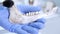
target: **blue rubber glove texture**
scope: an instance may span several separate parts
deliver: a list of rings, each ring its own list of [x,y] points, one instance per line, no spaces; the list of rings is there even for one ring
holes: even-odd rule
[[[34,12],[42,10],[41,9],[39,6],[34,7],[36,6],[31,6],[27,5],[29,6],[25,5],[17,5],[17,9],[23,13],[26,14],[24,13]]]
[[[1,26],[7,30],[12,32],[14,32],[18,34],[38,34],[39,29],[43,28],[44,24],[43,24],[43,19],[42,20],[41,19],[29,24],[21,25],[21,24],[13,24],[9,22],[9,20],[8,20],[8,15],[9,15],[7,8],[4,7],[0,7],[0,8],[2,8],[2,9],[0,9],[1,11],[0,11],[0,26]],[[25,11],[39,11],[41,9],[36,7],[31,7],[29,6],[27,7],[27,6],[20,5],[19,7],[22,7],[20,8],[23,13],[26,13]],[[27,8],[27,9],[24,9]],[[34,8],[34,9],[31,8]],[[24,8],[24,7],[26,7]],[[26,10],[24,11],[24,10]],[[35,9],[35,10],[34,9]],[[41,20],[41,21],[40,21]],[[42,21],[42,22],[41,22]]]
[[[28,25],[33,27],[37,29],[41,29],[44,28],[46,20],[44,18],[40,18],[42,19],[39,19],[35,21],[32,23],[28,24]]]

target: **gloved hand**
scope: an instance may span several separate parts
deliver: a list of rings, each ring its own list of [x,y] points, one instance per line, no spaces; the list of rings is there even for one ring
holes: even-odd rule
[[[39,29],[43,28],[45,21],[44,19],[40,19],[35,21],[32,23],[21,25],[23,24],[13,24],[9,22],[8,18],[9,14],[7,8],[5,7],[3,7],[1,5],[0,9],[2,7],[2,9],[0,11],[0,26],[1,26],[7,30],[13,32],[17,33],[18,34],[38,34]],[[18,7],[21,9],[22,13],[27,13],[29,11],[39,11],[40,9],[40,7],[27,6],[21,5]]]

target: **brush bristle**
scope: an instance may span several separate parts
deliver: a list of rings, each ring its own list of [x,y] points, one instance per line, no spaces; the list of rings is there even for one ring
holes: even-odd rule
[[[7,0],[3,2],[3,6],[4,6],[8,8],[12,7],[14,4],[14,2],[9,0],[8,2]]]

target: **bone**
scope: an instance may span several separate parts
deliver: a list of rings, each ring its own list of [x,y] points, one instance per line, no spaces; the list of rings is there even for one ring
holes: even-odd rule
[[[25,15],[22,14],[20,10],[19,12],[15,6],[14,5],[11,9],[10,7],[10,17],[9,18],[10,22],[14,23],[23,24],[29,23],[38,19],[42,17],[38,17],[40,16],[40,13],[39,15],[37,11],[36,14],[38,15],[35,15],[35,12],[30,13],[30,12]]]
[[[43,12],[43,10],[40,11],[37,11],[37,12],[29,12],[29,13],[23,14],[23,13],[21,13],[21,11],[18,10],[15,6],[14,4],[10,9],[10,16],[9,19],[11,23],[16,23],[16,24],[27,24],[27,23],[30,23],[37,20],[37,19],[44,18],[44,17],[47,17],[49,14],[48,15],[46,13],[42,13]],[[50,11],[51,13],[55,10],[56,12],[57,8],[53,8],[53,10]],[[53,15],[51,14],[51,15]],[[52,11],[52,12],[51,11]]]

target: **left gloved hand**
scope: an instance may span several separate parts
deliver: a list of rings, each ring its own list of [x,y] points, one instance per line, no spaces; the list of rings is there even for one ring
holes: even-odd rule
[[[38,34],[39,29],[43,28],[45,21],[44,19],[40,19],[35,21],[32,23],[27,24],[25,25],[13,24],[9,22],[8,17],[9,14],[6,8],[2,8],[4,9],[0,11],[0,26],[4,27],[5,29],[11,31],[11,32],[15,32],[19,34],[30,34],[28,33],[33,34]],[[39,7],[35,7],[31,6],[20,5],[21,8],[20,8],[23,13],[28,13],[30,11],[39,11],[40,10]]]

